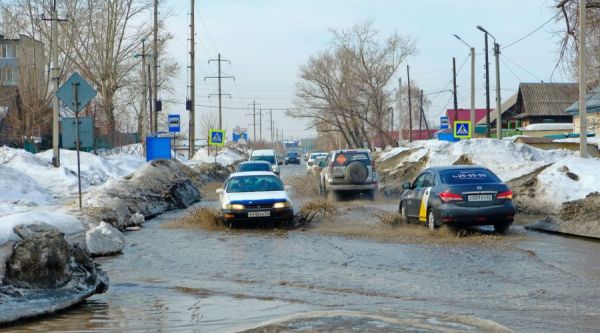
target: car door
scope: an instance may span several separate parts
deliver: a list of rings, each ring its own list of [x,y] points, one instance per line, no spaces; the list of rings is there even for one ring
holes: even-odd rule
[[[405,198],[406,210],[408,216],[413,217],[417,217],[419,212],[420,202],[421,196],[421,192],[427,173],[422,173],[417,177],[411,186],[411,188],[407,190]]]
[[[430,172],[426,172],[425,176],[421,185],[419,198],[418,211],[419,221],[423,222],[427,222],[427,211],[429,207],[429,198],[431,194],[431,191],[434,185],[434,179],[435,181],[434,173]]]

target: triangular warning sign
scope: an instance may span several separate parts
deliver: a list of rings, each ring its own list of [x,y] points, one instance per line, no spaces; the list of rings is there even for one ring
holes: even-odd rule
[[[470,133],[469,132],[466,125],[464,124],[459,124],[457,131],[457,135],[466,136]]]
[[[211,141],[216,143],[220,143],[222,141],[221,134],[218,132],[214,132]]]

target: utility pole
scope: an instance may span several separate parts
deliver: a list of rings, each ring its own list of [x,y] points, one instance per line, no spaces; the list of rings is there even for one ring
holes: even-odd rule
[[[495,42],[494,45],[495,62],[496,70],[496,117],[497,115],[496,124],[496,138],[501,141],[502,138],[502,128],[501,101],[500,78],[499,58],[500,52],[500,45]]]
[[[397,95],[398,101],[398,113],[399,111],[398,118],[398,129],[399,133],[398,138],[398,145],[403,140],[402,125],[402,102],[401,95],[402,97],[401,91],[402,87],[401,78],[399,78],[398,81],[398,97]]]
[[[411,96],[410,77],[410,69],[408,64],[407,67],[407,71],[408,91],[408,96],[409,116],[409,142],[413,143],[412,128],[412,109]]]
[[[269,110],[270,120],[270,137],[271,145],[274,146],[274,127],[272,113],[272,109]]]
[[[149,118],[150,122],[149,123],[151,132],[154,131],[153,114],[154,110],[152,101],[153,91],[154,91],[152,82],[153,82],[151,69],[151,65],[147,63],[147,73],[146,77],[148,78],[148,84],[149,104]]]
[[[421,88],[420,92],[420,96],[419,117],[419,137],[421,136],[422,128],[423,110],[423,104],[422,106],[423,100],[423,91]]]
[[[454,109],[454,118],[456,122],[458,119],[458,113],[457,94],[456,75],[456,64],[455,57],[452,58],[453,66],[453,89]]]
[[[194,14],[195,10],[195,0],[191,0],[190,5],[191,10],[190,11],[190,92],[189,113],[190,115],[188,135],[189,143],[188,142],[189,148],[188,158],[191,159],[195,153],[195,30]]]
[[[253,104],[253,141],[256,142],[256,103],[254,99]]]
[[[476,128],[475,119],[475,49],[474,47],[470,47],[471,59],[471,95],[470,116],[471,125],[472,127],[472,131],[475,132],[475,126]]]
[[[488,35],[486,31],[484,35],[485,41],[485,69],[486,91],[486,138],[490,138],[490,108],[489,85],[489,69],[488,46]]]
[[[158,76],[157,72],[158,64],[158,0],[154,0],[153,28],[153,49],[152,54],[153,64],[152,79],[153,83],[152,94],[152,129],[155,134],[158,130],[158,125],[157,127],[158,117],[157,115],[158,111],[158,103],[157,99],[158,81]]]
[[[580,137],[580,155],[583,159],[588,157],[587,148],[587,111],[586,98],[585,98],[587,90],[586,65],[586,28],[587,20],[586,13],[587,5],[586,0],[580,0],[579,5],[580,30],[579,43],[579,105],[580,125],[580,129],[579,133]]]
[[[61,69],[58,62],[58,22],[68,21],[67,20],[58,18],[58,14],[56,8],[56,0],[54,0],[53,3],[50,19],[41,19],[51,21],[51,39],[50,52],[52,67],[51,66],[52,86],[53,93],[52,96],[53,122],[52,120],[53,136],[53,152],[52,163],[54,167],[60,167],[60,162],[59,136],[60,134],[60,117],[59,100],[55,93],[58,92]]]
[[[262,141],[262,108],[259,108],[259,141],[263,142]]]
[[[467,43],[457,35],[453,34],[454,37],[466,45],[470,48],[471,66],[471,98],[470,119],[471,125],[474,131],[476,125],[475,122],[475,48]]]
[[[210,94],[209,97],[211,96],[218,95],[219,123],[219,129],[223,130],[222,117],[222,96],[225,95],[229,96],[231,99],[231,95],[226,93],[222,93],[222,82],[221,82],[223,78],[230,79],[236,79],[232,76],[223,76],[221,69],[221,63],[226,62],[230,63],[230,61],[226,59],[222,59],[220,52],[217,59],[212,59],[208,61],[209,63],[214,62],[218,63],[218,76],[209,76],[205,77],[205,79],[209,78],[218,79],[218,94]]]

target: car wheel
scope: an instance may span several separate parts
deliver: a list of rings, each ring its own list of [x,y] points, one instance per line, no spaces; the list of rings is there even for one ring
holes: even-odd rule
[[[432,209],[430,209],[428,210],[427,221],[427,225],[429,229],[433,231],[434,230],[438,227],[436,219]]]
[[[503,235],[506,235],[511,225],[511,223],[503,223],[501,224],[496,224],[494,225],[494,229],[495,233]]]
[[[404,223],[409,223],[409,219],[406,210],[405,206],[401,201],[399,205],[399,212],[401,216],[401,221]]]

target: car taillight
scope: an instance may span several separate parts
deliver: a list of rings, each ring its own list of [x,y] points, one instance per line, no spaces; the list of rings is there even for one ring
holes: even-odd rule
[[[456,194],[449,192],[441,192],[439,195],[441,200],[446,203],[448,202],[455,201],[462,201],[463,199],[463,198],[460,194]]]
[[[500,193],[497,195],[497,199],[503,199],[512,200],[513,198],[513,192],[509,190],[509,191],[504,192]]]
[[[375,171],[376,169],[376,165],[375,160],[371,160],[371,162],[372,170]]]

